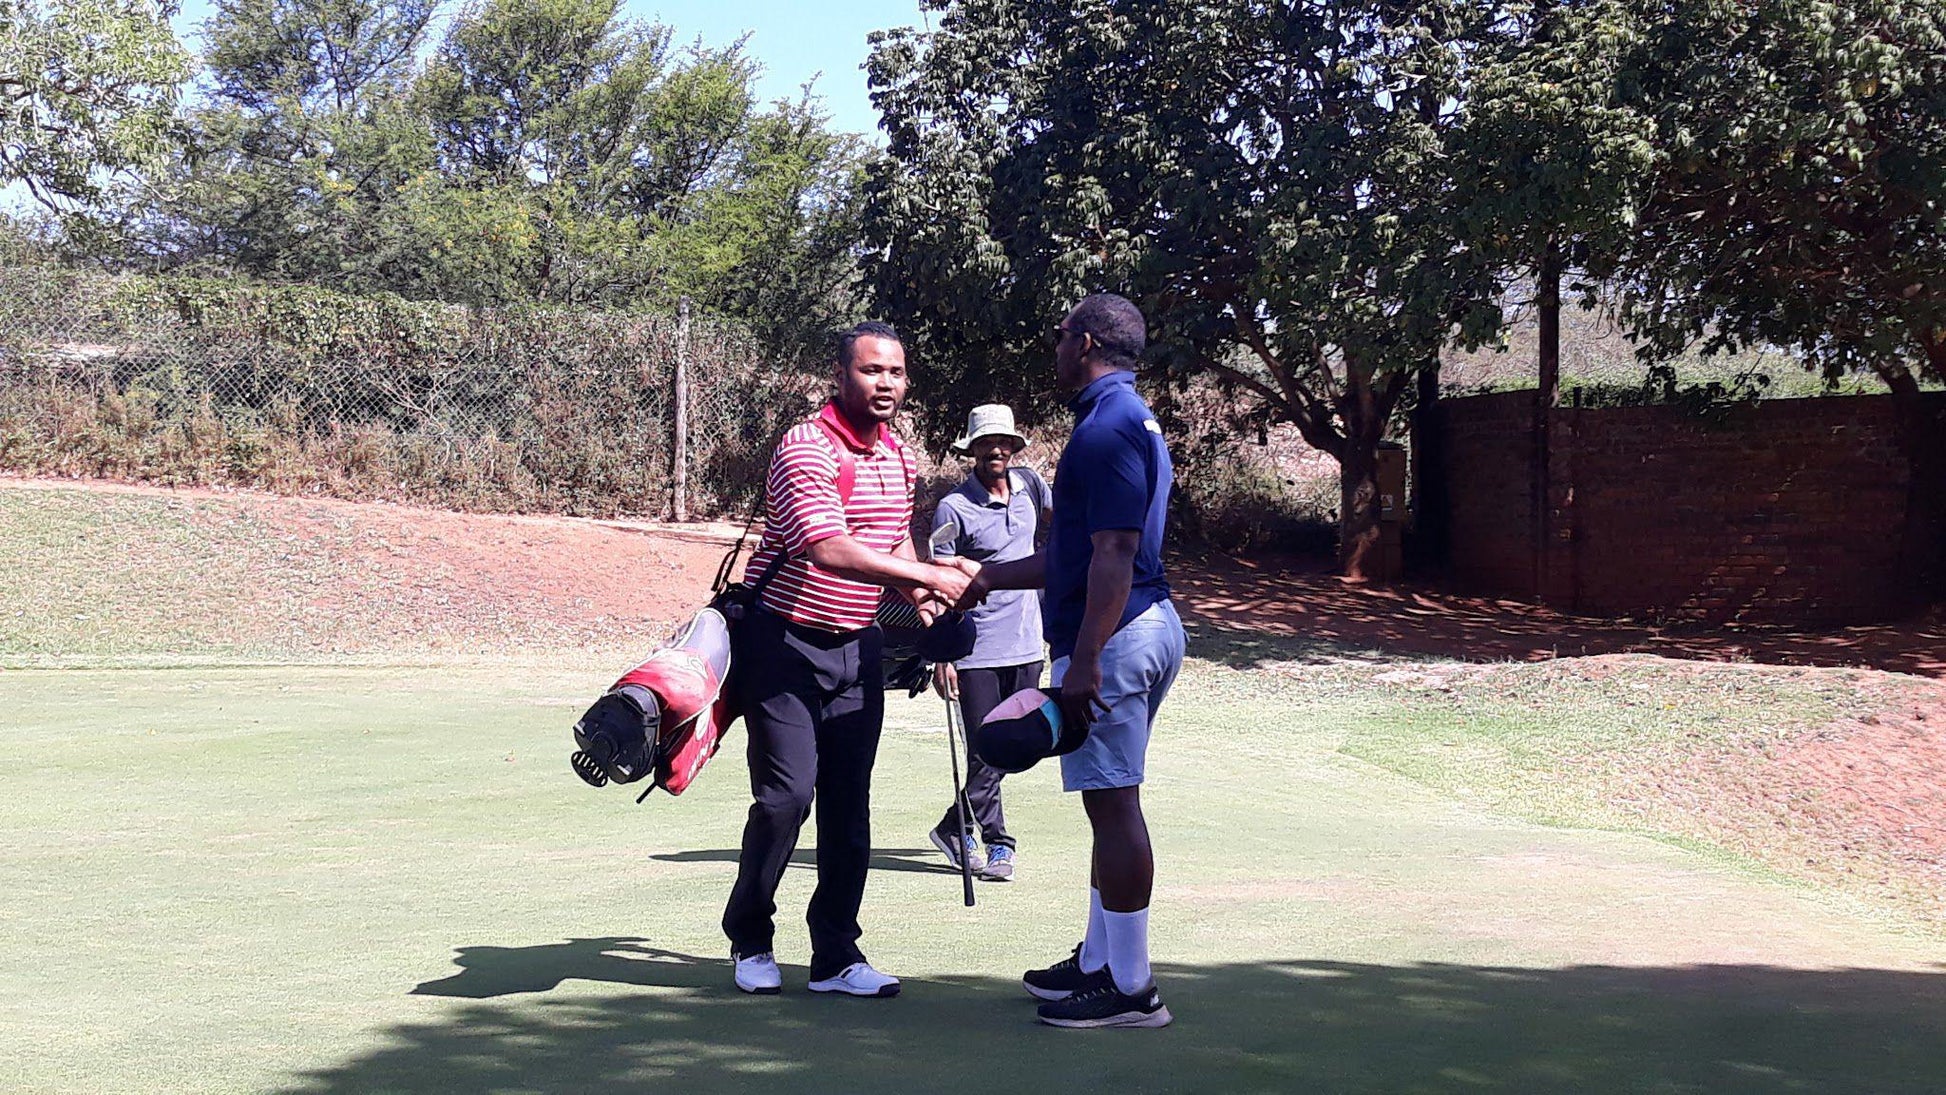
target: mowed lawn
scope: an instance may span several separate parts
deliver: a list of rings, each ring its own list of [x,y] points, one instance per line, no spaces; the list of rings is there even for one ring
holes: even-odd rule
[[[1502,736],[1604,715],[1587,694],[1434,712],[1408,689],[1371,686],[1371,667],[1286,674],[1198,661],[1186,673],[1159,732],[1147,794],[1160,862],[1153,946],[1176,1025],[1163,1031],[1067,1032],[1037,1027],[1017,976],[1072,946],[1085,913],[1084,824],[1050,767],[1008,781],[1008,815],[1023,844],[1019,882],[981,885],[973,910],[923,838],[949,794],[939,700],[895,701],[876,778],[877,863],[865,907],[867,953],[906,983],[890,1001],[813,998],[803,991],[809,868],[791,870],[780,900],[784,995],[761,1000],[734,993],[717,923],[746,804],[740,734],[688,796],[635,805],[627,789],[587,789],[567,771],[567,726],[614,672],[546,665],[13,670],[0,673],[0,1058],[7,1092],[860,1091],[1939,1092],[1946,1083],[1946,947],[1809,888],[1647,835],[1538,825],[1414,782],[1361,758],[1436,748],[1479,718]],[[1708,696],[1677,695],[1671,719],[1710,717]],[[1777,702],[1807,712],[1823,701],[1806,694]]]

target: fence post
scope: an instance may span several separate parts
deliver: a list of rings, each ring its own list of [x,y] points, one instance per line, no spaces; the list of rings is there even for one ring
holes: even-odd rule
[[[688,421],[688,365],[690,345],[690,299],[686,296],[679,300],[674,372],[673,415],[673,482],[672,501],[673,519],[678,522],[687,521]]]

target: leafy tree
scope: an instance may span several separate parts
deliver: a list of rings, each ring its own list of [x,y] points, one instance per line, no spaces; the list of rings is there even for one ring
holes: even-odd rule
[[[19,182],[46,208],[68,213],[86,209],[100,198],[104,175],[158,161],[173,141],[172,120],[181,85],[190,76],[191,59],[175,38],[168,21],[178,7],[170,0],[0,0],[0,185]]]
[[[1876,375],[1895,393],[1914,394],[1922,375],[1946,380],[1946,7],[1889,0],[1736,0],[1686,0],[1649,26],[1633,70],[1660,151],[1652,215],[1642,224],[1630,272],[1637,289],[1626,300],[1638,331],[1666,350],[1703,339],[1713,348],[1765,343],[1793,348],[1830,376],[1858,370]]]
[[[860,145],[834,132],[810,95],[762,110],[753,89],[760,70],[739,42],[723,49],[674,51],[670,29],[620,20],[617,0],[492,0],[460,17],[419,84],[418,99],[432,124],[447,187],[458,189],[450,216],[486,215],[520,225],[510,251],[507,232],[436,231],[434,248],[462,283],[508,288],[533,298],[611,303],[693,297],[715,311],[745,319],[792,353],[809,352],[821,327],[847,308],[853,246],[843,233]]]
[[[739,42],[721,50],[674,49],[669,28],[622,19],[617,0],[486,0],[460,11],[429,62],[421,65],[434,0],[221,0],[206,31],[210,103],[189,116],[193,144],[123,211],[141,259],[157,265],[239,270],[265,277],[482,304],[540,302],[626,307],[692,296],[706,310],[742,318],[779,341],[785,358],[807,351],[820,325],[849,309],[854,247],[845,233],[860,144],[834,132],[811,96],[762,108],[753,90],[760,71]]]
[[[1454,163],[1463,145],[1464,66],[1489,13],[1452,0],[1308,0],[1270,5],[1239,0],[1154,4],[1036,0],[934,0],[938,31],[880,34],[868,68],[890,149],[868,182],[873,242],[885,255],[873,278],[880,307],[908,326],[963,397],[1015,390],[1040,373],[1049,320],[1087,291],[1109,287],[1136,298],[1150,318],[1162,365],[1178,375],[1211,376],[1240,393],[1256,413],[1289,422],[1342,466],[1341,559],[1348,575],[1365,575],[1377,543],[1376,450],[1414,377],[1449,343],[1475,344],[1496,335],[1501,322],[1495,264],[1461,234]]]
[[[1550,437],[1545,410],[1557,400],[1564,290],[1578,290],[1584,306],[1593,305],[1597,289],[1612,277],[1648,193],[1654,159],[1653,127],[1622,79],[1630,48],[1641,40],[1640,5],[1628,0],[1519,0],[1488,8],[1468,53],[1464,134],[1454,162],[1458,199],[1451,213],[1471,248],[1494,259],[1515,298],[1530,284],[1532,296],[1520,304],[1538,320],[1532,493],[1536,538],[1544,535]],[[1441,431],[1415,427],[1414,448],[1417,531],[1425,553],[1444,556],[1446,499]],[[1441,382],[1437,360],[1419,373],[1415,411],[1430,428]]]
[[[384,282],[384,256],[366,245],[385,236],[380,221],[408,180],[432,167],[430,135],[405,102],[434,0],[219,0],[204,29],[209,101],[187,117],[190,140],[184,155],[151,179],[151,191],[130,202],[128,233],[145,259],[164,265],[212,264],[279,279],[311,280],[342,288],[368,288]]]
[[[1648,193],[1654,157],[1653,127],[1624,78],[1629,50],[1642,39],[1640,5],[1627,0],[1526,0],[1494,7],[1471,56],[1472,70],[1465,89],[1466,137],[1458,170],[1464,200],[1455,211],[1475,245],[1500,257],[1511,273],[1530,275],[1537,283],[1537,305],[1558,310],[1562,277],[1584,274],[1583,293],[1612,275]],[[1558,318],[1542,320],[1557,329],[1552,346],[1544,339],[1541,354],[1558,356]]]
[[[1625,315],[1653,358],[1700,341],[1707,352],[1768,344],[1792,349],[1829,379],[1856,372],[1878,377],[1898,401],[1914,487],[1906,543],[1909,564],[1921,572],[1937,567],[1942,527],[1938,485],[1946,476],[1941,420],[1920,394],[1923,380],[1946,381],[1946,6],[1897,0],[1683,0],[1643,15],[1639,44],[1629,51],[1623,79],[1653,122],[1657,157],[1652,204],[1645,208],[1626,271]]]

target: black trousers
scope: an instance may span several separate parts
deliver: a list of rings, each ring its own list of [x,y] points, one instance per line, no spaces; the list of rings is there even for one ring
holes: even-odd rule
[[[969,827],[976,828],[983,842],[989,846],[1016,847],[1014,840],[1006,830],[1000,796],[1000,784],[1004,773],[983,763],[972,748],[973,737],[982,721],[1003,700],[1021,690],[1039,686],[1043,662],[1037,661],[1017,666],[958,670],[960,711],[967,731],[967,779],[965,788],[973,816],[968,819]],[[950,805],[936,829],[943,833],[953,832],[956,826],[956,810]]]
[[[738,873],[722,921],[735,953],[746,955],[773,951],[775,895],[814,802],[817,813],[817,884],[806,913],[812,945],[810,979],[828,979],[864,957],[857,944],[862,933],[858,919],[871,853],[870,780],[883,723],[882,635],[876,627],[841,634],[800,626],[760,609],[738,627],[733,675],[748,734],[747,755],[753,799],[743,836]]]

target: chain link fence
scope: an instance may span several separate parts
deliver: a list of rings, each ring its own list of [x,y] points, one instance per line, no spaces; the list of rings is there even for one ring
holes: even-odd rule
[[[784,425],[811,409],[825,379],[767,366],[761,348],[735,326],[699,317],[536,310],[488,310],[239,282],[93,275],[49,265],[0,265],[0,467],[23,473],[121,478],[176,484],[231,484],[279,491],[396,500],[474,510],[659,518],[729,515],[749,507],[771,443]]]

